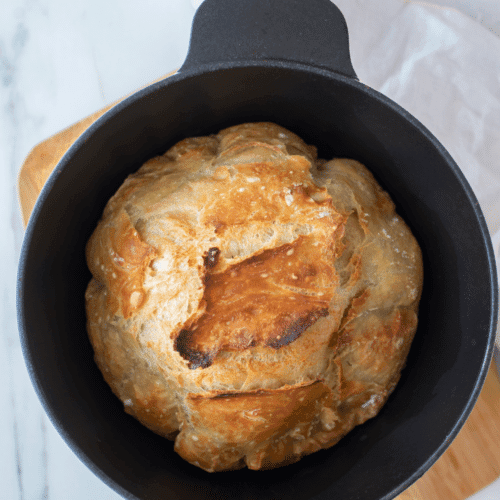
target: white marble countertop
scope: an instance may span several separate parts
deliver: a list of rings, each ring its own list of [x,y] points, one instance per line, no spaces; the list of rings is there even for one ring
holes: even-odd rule
[[[119,499],[118,495],[93,475],[76,457],[58,434],[46,416],[31,385],[22,355],[16,320],[15,291],[17,264],[23,237],[23,230],[16,194],[16,177],[25,157],[33,146],[60,130],[180,66],[187,52],[191,22],[199,0],[142,1],[122,0],[71,2],[63,0],[3,0],[0,4],[0,203],[2,216],[0,220],[0,279],[2,299],[0,309],[0,408],[0,499],[45,499],[58,500]],[[495,37],[500,35],[500,4],[495,0],[439,0],[431,3],[453,7],[463,13],[452,22],[474,24],[475,36],[484,36],[486,50],[498,51],[487,56],[500,63],[500,52]],[[360,79],[408,108],[413,106],[390,80],[371,78],[365,52],[385,40],[358,40],[352,46],[353,65]],[[416,7],[416,3],[398,0],[338,0],[337,4],[345,14],[349,26],[376,6],[382,15]],[[446,134],[446,127],[423,114],[419,118],[443,142],[461,166],[466,163],[467,151],[461,151],[462,138]],[[499,114],[495,119],[479,109],[475,118],[478,128],[488,121],[497,134],[486,154],[485,165],[497,164],[491,178],[499,182],[500,132]],[[492,233],[499,229],[496,190],[485,211]],[[474,500],[500,499],[500,484],[500,480],[473,496]],[[475,189],[481,189],[481,180],[470,170],[465,173]],[[492,69],[500,85],[500,64]],[[455,44],[468,42],[459,39]]]

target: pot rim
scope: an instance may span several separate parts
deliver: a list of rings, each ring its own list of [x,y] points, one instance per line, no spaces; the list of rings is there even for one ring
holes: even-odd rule
[[[485,380],[492,359],[498,315],[498,284],[496,262],[493,247],[485,219],[474,192],[460,169],[444,146],[420,121],[390,98],[357,80],[324,68],[285,60],[273,60],[255,61],[251,60],[202,65],[193,69],[188,68],[139,90],[114,106],[83,132],[63,156],[47,180],[39,195],[29,220],[20,253],[16,295],[18,324],[23,353],[31,381],[46,412],[67,443],[71,443],[71,449],[90,470],[116,491],[128,498],[137,498],[104,473],[79,447],[66,430],[47,402],[40,374],[34,372],[32,360],[35,354],[28,346],[25,319],[24,285],[27,259],[35,227],[43,222],[40,218],[41,207],[47,202],[53,187],[63,169],[71,168],[71,161],[76,152],[98,132],[105,123],[131,105],[170,85],[181,84],[185,80],[216,72],[244,68],[288,70],[298,71],[325,78],[354,88],[358,91],[364,93],[401,116],[427,139],[438,152],[457,178],[470,203],[482,235],[488,261],[488,275],[491,291],[491,315],[489,319],[487,345],[474,387],[460,416],[440,445],[428,459],[407,479],[379,500],[390,500],[406,489],[425,473],[445,451],[464,425],[476,402]]]

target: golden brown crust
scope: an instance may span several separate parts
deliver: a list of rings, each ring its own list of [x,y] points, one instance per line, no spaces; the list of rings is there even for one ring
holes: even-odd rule
[[[258,390],[243,392],[232,392],[212,391],[202,394],[188,394],[185,401],[190,417],[190,426],[182,429],[176,441],[176,451],[186,459],[195,458],[203,468],[213,470],[225,470],[233,463],[226,463],[222,451],[230,444],[232,449],[231,462],[238,456],[238,460],[245,459],[250,468],[261,468],[269,443],[283,441],[288,435],[293,434],[294,439],[299,441],[309,438],[313,428],[321,425],[321,408],[332,406],[332,397],[330,389],[321,381],[317,381],[287,386],[272,390]],[[278,464],[284,457],[279,456]],[[214,447],[214,441],[219,445]]]
[[[87,261],[91,272],[95,280],[105,285],[107,289],[112,290],[107,297],[107,309],[109,313],[114,315],[120,310],[125,319],[130,318],[132,314],[140,308],[145,298],[145,293],[142,286],[146,267],[157,255],[156,250],[142,240],[133,226],[127,213],[123,209],[115,218],[112,225],[108,226],[101,224],[93,234],[87,248]]]
[[[317,160],[316,149],[282,127],[267,123],[251,123],[228,128],[214,136],[185,139],[129,176],[105,208],[103,217],[87,245],[87,261],[93,276],[86,293],[88,329],[98,365],[111,388],[124,404],[125,410],[155,432],[175,441],[175,450],[188,461],[209,471],[228,470],[246,466],[252,469],[272,468],[299,460],[302,456],[333,445],[355,426],[376,415],[398,381],[417,326],[417,312],[422,284],[422,261],[418,244],[403,221],[396,215],[392,201],[362,164],[351,159]]]
[[[204,279],[205,290],[203,295],[204,311],[192,324],[187,325],[176,335],[174,348],[188,361],[191,368],[208,367],[221,350],[239,351],[260,345],[268,346],[277,349],[290,343],[321,317],[328,315],[328,306],[335,293],[336,278],[333,262],[333,254],[318,246],[313,246],[314,238],[300,236],[293,243],[270,249],[236,264],[219,273],[205,274]],[[332,241],[335,232],[332,228]],[[324,253],[331,258],[324,258]]]

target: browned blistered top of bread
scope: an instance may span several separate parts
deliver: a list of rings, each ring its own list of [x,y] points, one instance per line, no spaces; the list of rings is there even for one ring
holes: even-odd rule
[[[395,213],[393,203],[364,166],[351,159],[318,160],[316,150],[289,131],[272,123],[249,123],[224,129],[216,135],[185,139],[129,176],[106,206],[103,216],[87,245],[87,262],[93,276],[86,293],[88,330],[99,369],[128,412],[153,431],[175,441],[175,449],[183,458],[207,471],[270,468],[297,461],[302,456],[335,444],[352,428],[377,414],[399,379],[417,324],[417,311],[422,285],[422,260],[418,244],[403,220]]]

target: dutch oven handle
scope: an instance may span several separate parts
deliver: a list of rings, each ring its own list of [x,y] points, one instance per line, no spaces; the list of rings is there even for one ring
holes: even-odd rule
[[[198,9],[194,17],[188,54],[180,72],[208,64],[216,69],[218,64],[247,61],[284,60],[324,68],[357,80],[350,58],[348,34],[346,22],[340,10],[329,0],[205,0]]]

